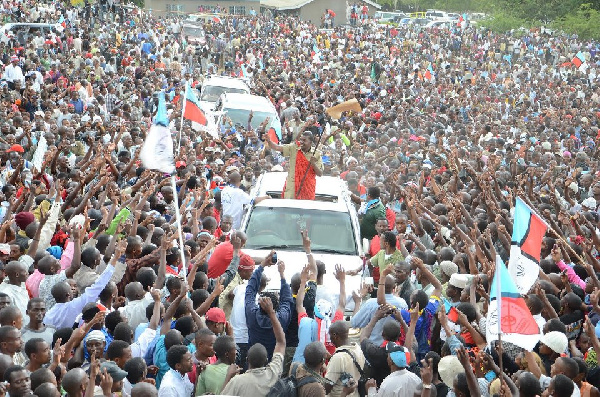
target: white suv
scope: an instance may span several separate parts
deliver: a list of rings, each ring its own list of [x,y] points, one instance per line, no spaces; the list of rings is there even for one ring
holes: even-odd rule
[[[347,270],[359,268],[363,264],[358,218],[344,181],[338,178],[327,176],[317,177],[316,190],[316,200],[280,199],[287,174],[286,172],[268,172],[261,175],[250,195],[254,197],[269,195],[274,198],[264,200],[248,209],[244,217],[241,228],[247,235],[247,241],[243,251],[256,259],[263,259],[273,248],[277,253],[277,258],[284,261],[286,265],[285,276],[288,281],[308,263],[303,248],[300,230],[307,230],[315,260],[320,260],[327,266],[323,285],[318,288],[326,288],[336,303],[339,298],[339,284],[334,276],[334,266],[339,263]],[[361,276],[346,276],[346,312],[353,309],[352,291],[357,291],[360,287]],[[266,289],[279,291],[280,282],[276,266],[265,268],[265,274],[271,279]]]

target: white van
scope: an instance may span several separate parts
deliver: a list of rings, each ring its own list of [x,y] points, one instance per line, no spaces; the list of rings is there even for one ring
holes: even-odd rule
[[[233,127],[237,125],[246,128],[250,112],[253,111],[253,117],[251,123],[252,128],[256,130],[265,119],[269,116],[270,122],[266,129],[274,128],[278,136],[281,136],[281,123],[277,112],[273,104],[268,98],[244,93],[223,93],[216,104],[214,113],[218,127],[224,124],[228,127],[230,121]]]
[[[201,26],[194,24],[190,24],[184,23],[182,30],[182,35],[186,38],[188,43],[192,45],[202,45],[206,43],[206,35],[204,30]]]
[[[400,12],[387,12],[379,11],[375,13],[374,18],[377,22],[381,23],[394,22],[395,17],[399,17],[402,18],[407,16],[404,13]]]
[[[446,20],[450,20],[450,19],[447,13],[443,11],[437,10],[427,10],[425,17],[433,20],[437,20],[441,19]]]
[[[243,251],[256,259],[265,257],[272,249],[276,251],[278,260],[282,260],[286,263],[285,276],[288,281],[293,275],[300,272],[308,262],[303,248],[300,230],[307,230],[315,260],[320,260],[327,266],[323,286],[333,298],[335,305],[339,298],[339,284],[333,275],[336,263],[342,265],[346,270],[357,269],[363,264],[359,222],[355,208],[351,201],[349,192],[344,181],[336,177],[326,176],[316,177],[316,200],[280,199],[288,172],[267,172],[260,176],[250,194],[252,198],[268,195],[274,198],[264,200],[248,209],[243,219],[241,229],[247,234],[247,241]],[[346,312],[353,310],[352,291],[356,291],[360,288],[361,276],[346,276]],[[280,279],[275,266],[265,268],[265,273],[270,279],[267,289],[279,291]]]
[[[250,94],[250,89],[247,83],[243,79],[224,76],[209,76],[203,81],[199,98],[201,108],[206,112],[214,111],[216,102],[218,101],[222,94],[227,93]]]
[[[27,43],[31,41],[38,32],[44,37],[49,33],[52,33],[58,36],[64,30],[63,26],[59,24],[37,23],[7,23],[0,29],[0,41],[6,44],[13,38],[17,38],[17,41]]]

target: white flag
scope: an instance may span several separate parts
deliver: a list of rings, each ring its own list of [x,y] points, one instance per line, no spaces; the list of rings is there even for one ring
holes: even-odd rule
[[[150,128],[146,137],[146,139],[141,150],[140,157],[144,166],[149,169],[157,170],[162,172],[171,174],[175,171],[172,136],[170,130],[166,127],[161,125],[153,124]]]

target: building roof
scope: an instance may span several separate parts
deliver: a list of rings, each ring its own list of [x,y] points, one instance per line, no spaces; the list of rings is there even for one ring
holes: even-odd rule
[[[261,6],[265,7],[272,8],[279,10],[290,10],[297,9],[303,6],[312,2],[314,0],[261,0]]]
[[[269,8],[273,8],[279,10],[292,10],[300,8],[310,3],[315,0],[261,0],[261,6]],[[359,0],[365,3],[378,9],[381,9],[381,5],[378,4],[373,1],[369,0]]]

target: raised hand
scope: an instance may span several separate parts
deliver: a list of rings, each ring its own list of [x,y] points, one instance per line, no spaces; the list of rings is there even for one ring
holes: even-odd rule
[[[335,268],[335,272],[334,275],[337,281],[338,280],[341,284],[341,282],[345,282],[346,273],[342,266],[340,264],[336,264]]]
[[[264,312],[268,314],[270,314],[274,312],[273,304],[271,299],[268,297],[263,297],[259,298],[259,305]]]
[[[303,245],[305,252],[310,252],[311,250],[311,241],[309,237],[308,238],[308,234],[307,230],[302,230],[301,233],[303,244]]]

